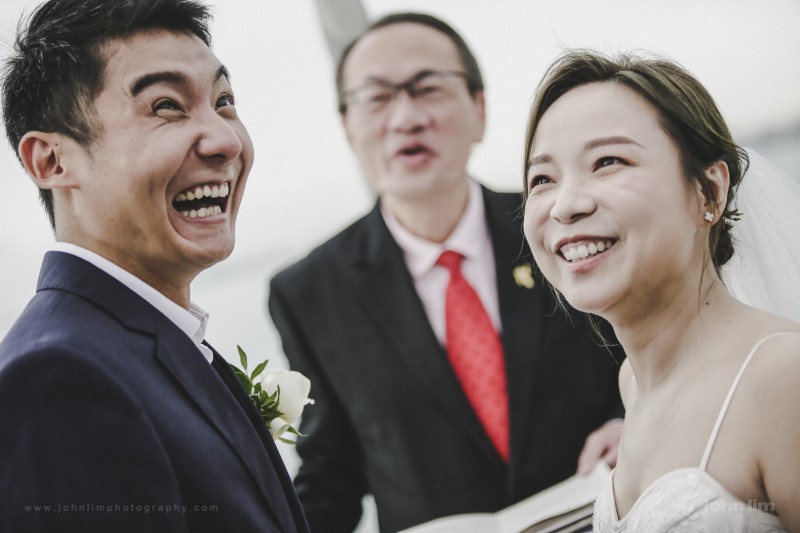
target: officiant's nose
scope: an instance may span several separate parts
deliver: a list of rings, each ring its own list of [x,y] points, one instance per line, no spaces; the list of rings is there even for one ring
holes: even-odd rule
[[[395,97],[392,107],[388,111],[388,127],[393,131],[405,133],[418,133],[428,127],[432,118],[429,110],[422,105],[409,95],[402,92]]]

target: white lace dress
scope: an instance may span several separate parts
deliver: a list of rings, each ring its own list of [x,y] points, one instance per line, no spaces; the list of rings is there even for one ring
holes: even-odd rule
[[[706,469],[715,441],[733,395],[746,368],[758,348],[771,335],[758,342],[744,362],[731,386],[715,423],[699,467],[688,467],[668,472],[654,481],[639,497],[625,517],[619,519],[617,515],[612,471],[595,504],[593,527],[595,532],[676,533],[751,533],[786,532],[785,528],[773,511],[771,502],[744,502],[738,499],[708,473]]]

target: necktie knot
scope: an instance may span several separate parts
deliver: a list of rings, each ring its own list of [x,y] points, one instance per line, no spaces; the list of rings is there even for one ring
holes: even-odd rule
[[[450,250],[448,250],[443,252],[437,260],[436,264],[445,268],[451,273],[458,272],[460,271],[460,266],[464,258],[463,254]]]

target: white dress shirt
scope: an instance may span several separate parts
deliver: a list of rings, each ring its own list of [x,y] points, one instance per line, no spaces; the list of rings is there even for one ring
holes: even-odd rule
[[[465,256],[461,266],[463,275],[476,291],[496,330],[500,333],[501,327],[494,255],[493,247],[485,215],[485,209],[481,189],[477,182],[470,179],[468,199],[465,211],[452,233],[444,243],[437,243],[418,237],[403,227],[390,211],[382,206],[381,212],[390,232],[404,253],[404,259],[433,330],[440,343],[444,346],[446,337],[445,308],[445,298],[449,277],[448,269],[435,265],[442,252],[449,250],[455,251]]]
[[[103,257],[89,250],[71,243],[63,242],[56,242],[50,250],[71,254],[87,261],[117,280],[144,299],[163,314],[192,340],[209,363],[213,360],[213,353],[210,348],[202,343],[207,328],[209,315],[205,310],[191,302],[188,310],[183,308],[140,279]]]

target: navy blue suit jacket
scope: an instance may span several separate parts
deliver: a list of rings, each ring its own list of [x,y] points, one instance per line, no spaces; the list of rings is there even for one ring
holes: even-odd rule
[[[211,366],[190,339],[155,308],[112,277],[82,259],[64,253],[50,252],[45,257],[36,294],[0,346],[0,531],[163,532],[276,531],[307,532],[304,516],[276,447],[229,366],[216,352]]]
[[[510,461],[507,465],[499,458],[469,403],[429,323],[400,250],[377,208],[311,253],[308,257],[275,276],[270,287],[269,308],[292,366],[310,377],[315,404],[305,410],[297,449],[303,461],[295,485],[312,529],[327,533],[352,531],[359,519],[363,494],[374,494],[381,531],[392,532],[445,515],[496,511],[574,474],[586,436],[609,419],[623,414],[616,381],[621,352],[616,359],[591,336],[586,315],[573,310],[569,319],[557,306],[551,290],[539,275],[533,288],[515,283],[514,270],[533,261],[521,234],[521,195],[483,190],[483,199],[494,250],[510,408]]]

